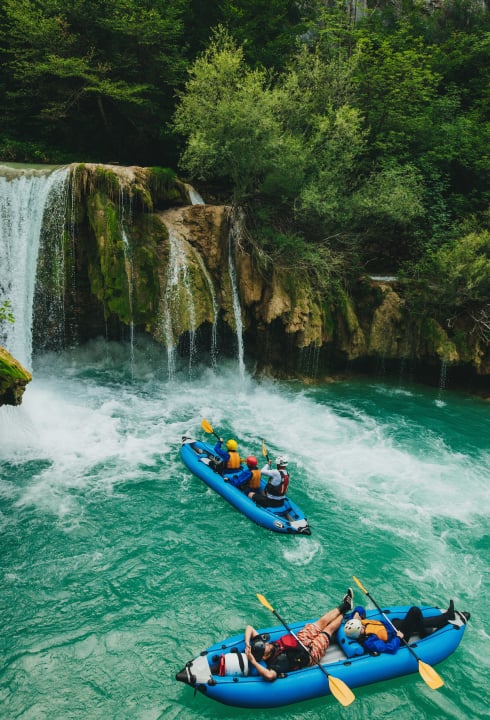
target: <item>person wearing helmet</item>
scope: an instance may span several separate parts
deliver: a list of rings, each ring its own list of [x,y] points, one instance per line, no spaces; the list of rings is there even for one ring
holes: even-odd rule
[[[261,471],[258,467],[258,462],[256,456],[251,455],[246,458],[246,468],[237,473],[224,477],[225,481],[239,488],[244,492],[254,491],[260,488],[261,475]]]
[[[355,608],[351,618],[346,621],[344,628],[345,636],[360,642],[368,653],[375,654],[384,653],[395,654],[402,643],[408,643],[412,634],[417,634],[423,639],[431,630],[443,627],[455,618],[454,602],[450,600],[449,607],[444,613],[428,618],[424,618],[419,607],[413,605],[403,618],[393,618],[392,624],[384,619],[378,620],[366,619],[364,608],[360,606]]]
[[[315,664],[320,661],[327,649],[332,636],[340,626],[345,614],[352,611],[353,603],[353,590],[349,587],[340,605],[336,608],[327,612],[314,623],[307,623],[296,635],[300,643],[289,632],[272,643],[267,635],[260,635],[251,625],[247,625],[245,631],[245,652],[249,662],[265,680],[273,681],[279,676],[292,671]]]
[[[219,470],[220,472],[233,471],[240,469],[241,459],[237,450],[238,446],[237,441],[233,439],[229,439],[226,443],[226,449],[222,448],[223,442],[223,438],[219,438],[218,442],[214,445],[214,450],[219,457],[222,459],[222,464]]]
[[[284,504],[289,483],[289,475],[286,469],[288,462],[285,456],[279,455],[276,461],[276,469],[271,469],[268,462],[261,470],[261,474],[269,478],[267,484],[263,493],[251,491],[248,496],[253,499],[256,504],[262,507],[279,507]]]

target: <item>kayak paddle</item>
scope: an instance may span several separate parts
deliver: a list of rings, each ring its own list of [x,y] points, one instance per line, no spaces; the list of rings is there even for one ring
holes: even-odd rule
[[[355,700],[355,696],[348,686],[341,680],[330,675],[319,661],[315,661],[316,665],[319,667],[323,674],[327,677],[331,694],[344,706],[348,706]],[[310,652],[292,630],[280,616],[263,595],[257,593],[257,597],[261,604],[272,612],[286,629],[296,640],[307,653],[313,659]]]
[[[214,434],[217,439],[221,440],[220,436],[215,432],[211,424],[206,419],[202,419],[201,424],[201,426],[206,433],[210,434]]]
[[[262,440],[262,454],[266,459],[268,464],[270,465],[270,461],[268,453],[264,440]]]
[[[412,648],[404,638],[402,640],[405,645],[418,662],[418,669],[421,676],[426,683],[431,689],[435,690],[443,686],[444,682],[434,668],[420,659]],[[391,621],[381,609],[379,605],[375,601],[355,575],[353,579],[358,586],[370,599],[379,611],[395,631],[396,629]]]

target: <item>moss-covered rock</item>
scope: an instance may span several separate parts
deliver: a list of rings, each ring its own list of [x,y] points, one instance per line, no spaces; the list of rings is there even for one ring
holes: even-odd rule
[[[393,358],[400,357],[401,340],[403,333],[403,313],[404,303],[401,297],[388,286],[385,286],[380,297],[380,305],[374,310],[370,327],[369,340],[368,344],[370,353],[385,357]]]
[[[445,319],[425,311],[426,296],[404,280],[387,282],[364,276],[350,286],[322,289],[301,269],[265,268],[257,245],[238,210],[227,206],[191,205],[191,188],[168,168],[142,168],[86,164],[73,167],[74,210],[71,221],[74,231],[66,240],[67,272],[77,280],[73,303],[84,338],[102,331],[110,337],[120,337],[129,324],[144,330],[164,345],[178,345],[182,339],[217,321],[227,343],[236,331],[236,305],[230,271],[234,267],[243,330],[247,338],[247,351],[259,356],[265,365],[264,346],[273,365],[285,359],[289,372],[296,356],[315,354],[314,367],[325,373],[324,361],[330,370],[377,358],[394,361],[411,359],[434,367],[440,362],[474,368],[481,375],[490,375],[490,352],[487,334],[488,318],[478,323],[468,315]],[[80,245],[71,258],[67,258],[74,235]]]
[[[0,405],[20,405],[22,401],[22,397],[26,386],[32,379],[31,373],[24,368],[5,348],[0,347]]]

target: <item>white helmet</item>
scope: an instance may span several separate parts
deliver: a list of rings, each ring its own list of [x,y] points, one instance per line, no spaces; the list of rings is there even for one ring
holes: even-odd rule
[[[344,627],[345,635],[350,638],[354,639],[358,639],[360,635],[361,631],[362,625],[361,621],[357,618],[353,618],[346,622]]]
[[[288,462],[287,458],[284,456],[279,456],[278,458],[277,456],[276,462],[277,466],[279,466],[283,467],[287,466]]]

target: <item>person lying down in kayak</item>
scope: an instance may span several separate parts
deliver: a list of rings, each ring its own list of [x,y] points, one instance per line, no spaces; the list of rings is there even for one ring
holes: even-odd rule
[[[417,634],[420,638],[424,638],[433,630],[442,628],[455,618],[454,603],[451,599],[448,608],[445,612],[433,617],[424,617],[419,607],[414,606],[410,608],[404,618],[393,618],[392,625],[382,620],[366,619],[366,612],[362,606],[358,606],[354,609],[352,618],[346,621],[344,629],[346,636],[360,643],[366,651],[372,654],[386,653],[395,654],[403,643],[408,643],[412,635]],[[467,620],[471,617],[469,612],[464,612],[463,614]]]
[[[308,649],[308,653],[297,643],[295,638],[289,634],[280,637],[278,641],[270,642],[268,636],[260,635],[251,625],[247,625],[245,632],[245,652],[249,662],[265,680],[274,681],[278,676],[300,668],[317,664],[326,652],[333,634],[338,630],[346,613],[352,612],[353,606],[353,590],[349,587],[340,605],[336,608],[327,612],[314,623],[307,624],[297,633],[297,637]],[[265,666],[259,662],[264,661]]]

